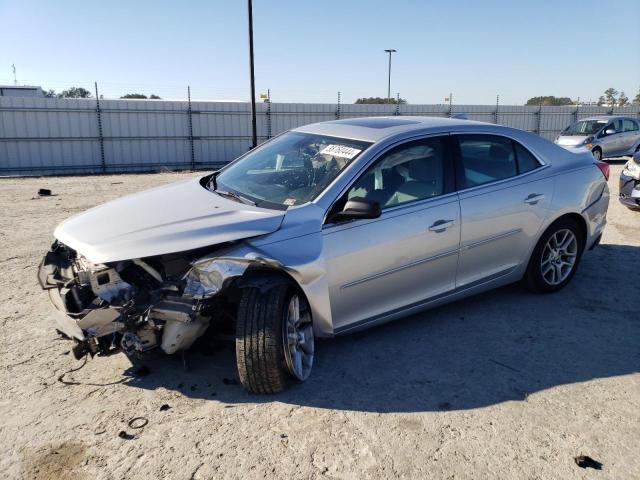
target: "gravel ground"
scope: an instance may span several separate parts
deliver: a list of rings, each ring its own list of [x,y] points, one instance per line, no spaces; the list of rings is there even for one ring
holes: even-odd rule
[[[186,371],[181,359],[153,354],[144,361],[150,372],[143,377],[122,354],[90,360],[84,368],[65,377],[70,386],[57,381],[62,372],[79,365],[69,353],[70,342],[58,339],[48,318],[51,306],[36,282],[36,268],[51,241],[55,224],[72,214],[121,195],[180,179],[188,174],[133,175],[0,180],[0,338],[0,419],[0,477],[32,479],[94,479],[319,478],[468,478],[623,479],[640,478],[640,319],[638,315],[640,275],[640,214],[623,208],[616,199],[622,162],[613,162],[609,219],[601,247],[587,254],[574,281],[560,293],[539,297],[513,285],[359,334],[321,342],[311,380],[282,394],[264,397],[246,394],[237,382],[232,348],[188,354]],[[573,457],[586,454],[604,465],[602,471],[578,468]],[[149,420],[145,427],[133,430],[127,423],[139,415]],[[36,198],[37,188],[51,188],[57,196]],[[119,438],[121,430],[134,438]]]

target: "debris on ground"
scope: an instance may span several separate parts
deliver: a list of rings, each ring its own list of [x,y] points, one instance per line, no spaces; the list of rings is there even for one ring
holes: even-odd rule
[[[134,439],[135,437],[135,435],[130,434],[123,430],[119,432],[118,437],[122,439],[129,440]]]
[[[597,470],[602,470],[603,464],[595,460],[590,457],[585,455],[581,455],[574,458],[575,462],[579,467],[584,469],[591,468]]]
[[[135,417],[130,420],[129,419],[128,425],[130,428],[135,429],[140,429],[146,426],[149,422],[147,418],[143,417],[139,416],[141,417]]]
[[[171,406],[167,404],[163,404],[160,408],[159,410],[162,411],[166,411],[172,408],[171,407]]]
[[[52,191],[53,190],[42,188],[38,190],[38,195],[41,196],[52,196]]]

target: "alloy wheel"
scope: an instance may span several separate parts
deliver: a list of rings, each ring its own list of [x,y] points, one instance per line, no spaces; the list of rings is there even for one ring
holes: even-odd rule
[[[578,241],[574,233],[569,229],[561,229],[554,233],[549,239],[542,252],[541,271],[542,277],[549,285],[554,286],[559,284],[568,278],[575,266],[578,253]]]
[[[306,380],[309,376],[312,368],[314,356],[314,337],[311,316],[305,302],[300,300],[299,294],[293,294],[290,300],[286,313],[285,324],[283,330],[283,339],[285,358],[288,369],[293,376],[300,381]]]

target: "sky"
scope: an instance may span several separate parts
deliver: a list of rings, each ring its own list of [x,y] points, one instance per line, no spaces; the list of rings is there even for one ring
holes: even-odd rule
[[[412,103],[441,103],[452,92],[454,104],[493,104],[500,94],[500,104],[524,104],[529,97],[541,95],[565,96],[595,101],[610,86],[632,98],[640,91],[640,0],[536,0],[471,0],[441,1],[393,0],[253,0],[256,89],[258,95],[270,89],[272,101],[334,103],[340,90],[343,103],[353,103],[357,97],[386,96],[388,59],[384,49],[396,48],[392,63],[391,91]],[[245,0],[136,1],[0,0],[0,84],[13,84],[12,63],[16,66],[18,82],[60,91],[75,85],[92,90],[95,80],[105,98],[116,98],[126,93],[156,94],[169,99],[185,99],[188,84],[195,99],[248,101],[249,97],[247,15]]]

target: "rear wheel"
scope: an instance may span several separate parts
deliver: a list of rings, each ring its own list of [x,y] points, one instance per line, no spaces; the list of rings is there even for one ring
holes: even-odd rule
[[[527,286],[533,291],[543,293],[549,293],[557,291],[565,287],[571,280],[575,274],[583,252],[585,240],[581,230],[576,221],[570,218],[563,218],[553,223],[541,237],[532,254],[524,279]]]
[[[593,155],[596,161],[601,161],[602,159],[602,152],[599,148],[595,148],[592,152]]]
[[[264,291],[258,288],[244,288],[238,311],[236,330],[236,353],[239,378],[244,388],[253,393],[276,393],[285,389],[287,385],[293,381],[304,381],[309,377],[313,365],[314,353],[314,338],[310,310],[306,301],[300,293],[291,285],[281,284]]]

